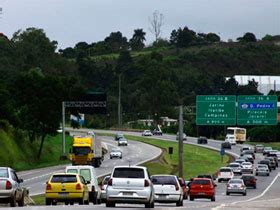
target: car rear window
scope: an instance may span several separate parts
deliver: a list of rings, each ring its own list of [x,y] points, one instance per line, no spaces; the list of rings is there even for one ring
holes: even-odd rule
[[[143,169],[135,168],[117,168],[114,170],[113,177],[118,178],[145,178],[144,171]]]
[[[220,172],[231,172],[231,169],[229,168],[222,168],[221,167]]]
[[[209,185],[210,184],[210,180],[194,180],[192,184],[205,185]]]
[[[77,182],[77,178],[76,175],[54,175],[51,180],[52,183],[73,183]]]
[[[240,167],[240,165],[238,164],[231,164],[228,166],[236,168],[234,167]]]
[[[0,169],[0,177],[4,178],[8,178],[9,177],[8,174],[8,170],[6,169]]]
[[[151,179],[151,180],[154,185],[159,185],[157,184],[164,185],[176,185],[177,183],[175,177],[171,176],[153,176]]]
[[[73,173],[78,174],[78,170],[76,169],[69,169],[68,168],[67,173]]]
[[[231,180],[230,179],[229,183],[237,184],[241,184],[242,182],[242,180],[238,180],[235,179]]]
[[[253,179],[255,178],[252,176],[242,176],[243,181],[244,180],[248,180]]]

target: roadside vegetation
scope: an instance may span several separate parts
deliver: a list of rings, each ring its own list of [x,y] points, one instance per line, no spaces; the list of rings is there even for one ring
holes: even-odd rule
[[[23,134],[15,136],[9,132],[5,132],[0,129],[0,142],[1,146],[0,149],[0,165],[5,166],[12,167],[18,171],[31,169],[56,165],[69,163],[69,161],[62,161],[59,159],[61,154],[61,138],[62,140],[61,134],[54,136],[47,136],[46,141],[44,147],[42,151],[42,155],[40,159],[37,158],[37,153],[39,146],[38,147],[39,142],[38,141],[31,143]],[[71,143],[71,138],[67,136],[66,141],[66,151],[68,151],[70,147]],[[20,141],[16,140],[20,137]]]

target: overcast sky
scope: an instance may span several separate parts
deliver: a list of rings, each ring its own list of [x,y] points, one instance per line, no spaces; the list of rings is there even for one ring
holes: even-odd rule
[[[195,31],[205,33],[212,32],[216,33],[224,40],[233,39],[233,40],[247,32],[253,32],[259,39],[268,34],[275,35],[280,33],[280,0],[0,0],[0,6],[2,10],[0,22],[0,30],[10,38],[16,30],[32,27],[42,28],[50,39],[58,41],[59,48],[73,47],[77,42],[84,41],[90,43],[102,40],[112,32],[119,31],[130,40],[134,29],[141,28],[146,32],[147,45],[155,39],[148,29],[150,25],[148,18],[152,16],[153,12],[157,10],[164,15],[164,24],[162,27],[162,38],[169,38],[172,30],[186,26]]]

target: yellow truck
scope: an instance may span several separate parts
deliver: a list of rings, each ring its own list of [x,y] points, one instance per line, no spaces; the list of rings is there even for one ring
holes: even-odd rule
[[[74,136],[73,138],[72,149],[70,149],[70,160],[72,161],[72,165],[91,165],[97,168],[98,167],[100,166],[104,158],[104,151],[102,148],[102,144],[101,140],[97,137],[95,133],[91,132],[89,135],[79,136]]]

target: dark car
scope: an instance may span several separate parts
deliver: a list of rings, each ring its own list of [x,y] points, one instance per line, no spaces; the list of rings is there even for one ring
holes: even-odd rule
[[[197,140],[197,144],[207,144],[208,142],[208,141],[206,137],[199,137]]]
[[[221,145],[222,148],[227,149],[231,149],[231,144],[228,142],[223,142]]]
[[[184,178],[180,177],[179,176],[178,180],[180,184],[181,188],[182,186],[183,194],[183,199],[188,199],[188,190],[189,192],[188,186],[187,186],[185,181]]]
[[[242,175],[241,179],[243,179],[244,183],[246,186],[247,187],[254,187],[252,188],[256,189],[257,184],[256,180],[257,181],[256,177],[253,175],[249,175],[245,174],[247,175]]]
[[[270,160],[262,160],[257,163],[259,164],[264,164],[268,166],[270,172],[272,169],[272,165]]]
[[[269,160],[271,163],[271,168],[275,170],[277,165],[276,164],[275,158],[273,157],[265,157],[264,160]]]
[[[273,157],[276,163],[276,167],[278,167],[278,163],[279,163],[278,157],[276,153],[269,153],[268,152],[267,157]]]
[[[263,153],[264,147],[263,145],[259,144],[254,147],[254,152],[257,153]]]
[[[117,141],[121,138],[124,138],[124,134],[120,133],[117,133],[115,136],[115,140]]]
[[[152,133],[154,135],[162,135],[162,131],[158,130],[159,129],[154,129]]]
[[[248,154],[252,155],[255,160],[255,155],[254,150],[246,150],[241,153],[242,154]]]

